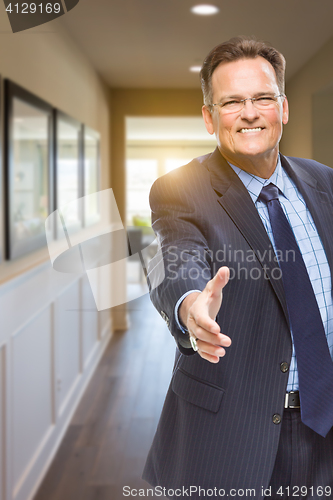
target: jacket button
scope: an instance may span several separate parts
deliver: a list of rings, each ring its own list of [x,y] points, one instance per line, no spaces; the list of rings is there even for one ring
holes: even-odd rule
[[[280,370],[284,373],[285,373],[289,370],[289,366],[287,362],[282,362],[280,365]]]
[[[281,423],[281,416],[278,414],[274,414],[272,418],[273,422],[273,423],[277,425]]]

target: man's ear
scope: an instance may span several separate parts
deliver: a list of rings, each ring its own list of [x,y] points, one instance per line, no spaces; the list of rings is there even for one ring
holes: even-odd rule
[[[205,104],[202,108],[202,113],[206,128],[209,134],[213,135],[214,133],[214,129],[213,120],[211,112],[207,106]]]
[[[283,103],[283,111],[282,122],[285,126],[288,122],[289,118],[289,107],[287,98],[285,96]]]

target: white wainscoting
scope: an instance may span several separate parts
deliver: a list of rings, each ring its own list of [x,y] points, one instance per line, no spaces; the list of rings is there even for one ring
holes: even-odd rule
[[[82,344],[81,369],[82,371],[88,367],[92,356],[94,356],[95,349],[98,348],[99,339],[98,328],[98,315],[89,282],[86,276],[81,281],[81,293],[82,315],[81,314],[82,322],[80,331],[82,336]]]
[[[55,454],[74,412],[112,333],[111,315],[109,310],[98,312],[96,307],[87,276],[58,273],[47,263],[0,286],[0,305],[1,317],[0,340],[0,500],[30,500],[36,492]]]
[[[5,398],[6,394],[5,381],[5,356],[6,352],[4,344],[3,346],[0,346],[0,500],[4,500],[5,498],[6,485],[5,480],[5,404],[6,400]]]

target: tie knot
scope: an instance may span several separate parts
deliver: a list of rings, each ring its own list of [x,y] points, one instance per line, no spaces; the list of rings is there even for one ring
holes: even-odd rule
[[[274,184],[270,183],[270,184],[263,187],[260,193],[259,198],[259,199],[263,201],[267,204],[269,201],[280,198],[279,197],[279,191],[277,187]]]

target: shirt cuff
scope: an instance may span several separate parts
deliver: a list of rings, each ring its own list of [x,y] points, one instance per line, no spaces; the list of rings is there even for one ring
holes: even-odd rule
[[[178,314],[180,305],[183,300],[190,294],[196,292],[202,293],[201,292],[201,290],[190,290],[181,296],[179,300],[177,302],[175,306],[174,315],[175,313],[175,318],[178,328],[185,334],[187,333],[187,329],[183,328],[185,327],[181,325]]]

